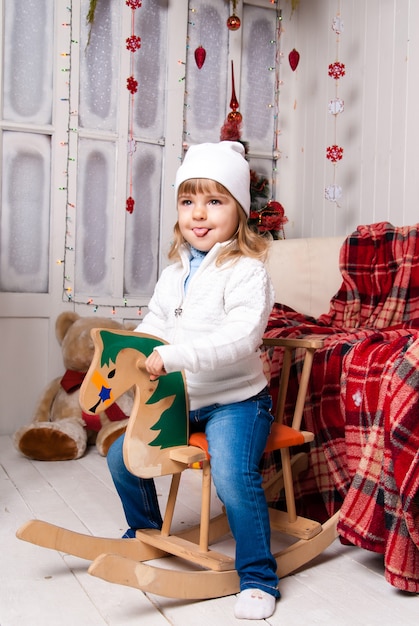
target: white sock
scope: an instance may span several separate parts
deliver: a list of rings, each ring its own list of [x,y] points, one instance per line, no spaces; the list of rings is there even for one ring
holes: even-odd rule
[[[266,593],[259,589],[254,589],[251,588],[241,591],[238,597],[234,609],[234,614],[237,619],[252,619],[259,620],[267,618],[271,616],[275,610],[276,598],[272,595]]]

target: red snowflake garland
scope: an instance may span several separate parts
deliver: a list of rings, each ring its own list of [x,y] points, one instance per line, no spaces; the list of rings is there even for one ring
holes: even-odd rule
[[[126,39],[126,47],[130,52],[134,52],[141,48],[141,38],[136,35],[132,35]]]
[[[337,61],[329,65],[328,71],[328,75],[336,80],[337,80],[344,76],[345,74],[345,65],[342,63]]]
[[[346,71],[345,64],[339,61],[340,36],[343,31],[343,21],[340,14],[340,0],[338,0],[338,14],[332,19],[332,29],[335,34],[336,49],[335,62],[328,64],[328,76],[334,80],[334,97],[329,101],[328,108],[329,112],[333,117],[333,135],[332,144],[326,148],[326,157],[333,165],[333,181],[325,187],[325,198],[339,206],[339,201],[342,196],[343,191],[341,186],[337,184],[336,178],[337,174],[337,163],[343,159],[344,148],[338,145],[338,125],[337,120],[339,116],[344,110],[344,103],[343,99],[339,97],[340,79],[345,75]]]
[[[130,92],[132,95],[137,92],[138,86],[138,81],[132,76],[130,76],[127,80],[127,88]]]
[[[334,144],[335,145],[329,146],[327,147],[326,152],[326,158],[334,163],[342,159],[344,149],[338,145]]]
[[[126,201],[126,211],[131,214],[134,212],[135,201],[132,196],[133,186],[133,156],[136,149],[136,143],[134,137],[133,122],[134,95],[138,90],[138,82],[134,76],[134,67],[133,54],[141,48],[141,37],[134,33],[134,11],[142,6],[142,0],[126,0],[125,5],[131,9],[131,34],[126,40],[126,47],[128,51],[132,53],[130,62],[131,74],[127,79],[127,90],[131,93],[130,102],[130,123],[128,141],[129,189],[129,195]]]

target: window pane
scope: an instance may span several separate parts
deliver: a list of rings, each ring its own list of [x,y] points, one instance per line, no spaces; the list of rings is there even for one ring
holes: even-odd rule
[[[89,32],[89,26],[86,21],[89,5],[88,0],[83,0],[81,4],[81,36],[80,59],[80,92],[79,123],[81,128],[113,131],[117,130],[117,106],[119,91],[119,65],[121,45],[120,31],[121,27],[121,3],[110,0],[101,0],[97,4],[93,26],[90,31],[90,40],[88,44]]]
[[[271,150],[274,133],[274,108],[273,108],[275,93],[275,71],[268,69],[275,67],[275,61],[276,11],[245,5],[243,21],[243,58],[240,109],[243,115],[243,138],[250,143],[250,150],[261,151]]]
[[[228,76],[227,72],[231,70],[226,62],[226,52],[228,48],[228,37],[229,31],[225,24],[229,13],[229,3],[216,0],[208,0],[201,3],[191,3],[189,8],[196,8],[196,13],[190,13],[193,17],[188,29],[189,43],[187,55],[186,96],[186,106],[185,115],[188,134],[186,141],[191,144],[209,141],[219,141],[221,128],[224,122],[226,109],[227,80]],[[201,44],[207,52],[205,62],[201,69],[197,67],[194,56],[195,50]]]
[[[3,116],[5,120],[32,122],[40,124],[50,124],[52,117],[51,95],[52,89],[52,76],[53,40],[52,35],[54,27],[54,0],[26,0],[22,2],[16,2],[12,0],[5,0],[4,5],[5,12],[4,41],[4,95]]]
[[[3,161],[2,182],[0,270],[0,287],[2,291],[44,293],[48,291],[49,222],[50,188],[50,138],[35,134],[12,132],[3,132]]]
[[[112,294],[112,221],[114,205],[114,175],[115,147],[113,143],[80,138],[79,147],[78,190],[76,212],[75,283],[77,295],[86,294],[87,297]]]
[[[165,86],[167,56],[167,16],[168,0],[143,0],[141,8],[135,10],[135,33],[141,37],[141,48],[134,53],[134,76],[138,83],[138,89],[134,98],[134,133],[143,138],[150,139],[162,138],[164,134]]]
[[[158,247],[160,220],[160,193],[159,195],[162,162],[162,147],[142,144],[134,154],[133,175],[133,192],[136,204],[133,213],[127,216],[126,222],[125,269],[125,295],[132,296],[138,294],[151,294],[157,279],[158,265]]]

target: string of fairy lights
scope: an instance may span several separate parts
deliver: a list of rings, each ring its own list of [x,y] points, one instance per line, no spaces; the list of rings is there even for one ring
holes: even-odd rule
[[[66,194],[65,202],[66,208],[66,226],[64,250],[63,258],[57,260],[57,265],[63,265],[63,300],[78,305],[87,305],[95,314],[99,308],[108,310],[114,315],[119,314],[123,310],[135,310],[138,316],[142,315],[144,306],[131,305],[125,297],[120,298],[120,304],[109,304],[93,297],[81,299],[75,295],[74,288],[75,256],[75,235],[74,228],[76,208],[76,195],[78,136],[78,112],[73,104],[78,98],[75,87],[71,82],[72,66],[72,60],[76,49],[78,55],[80,43],[73,35],[73,5],[71,0],[67,7],[69,19],[61,24],[67,33],[67,49],[61,53],[61,57],[67,61],[62,71],[66,76],[64,87],[65,92],[59,101],[68,105],[68,115],[67,136],[65,140],[60,141],[60,146],[66,150],[67,169],[64,173],[65,183],[58,189]],[[126,200],[126,209],[129,214],[134,210],[135,202],[132,193],[132,169],[133,155],[135,151],[135,141],[133,135],[133,117],[134,99],[138,86],[138,82],[134,75],[134,65],[133,56],[141,47],[141,39],[134,31],[135,27],[134,12],[142,6],[142,0],[126,0],[125,4],[131,12],[131,31],[125,42],[126,47],[130,54],[130,75],[127,79],[126,88],[130,92],[129,103],[129,126],[127,151],[128,157],[128,196]],[[69,171],[73,166],[75,171]]]

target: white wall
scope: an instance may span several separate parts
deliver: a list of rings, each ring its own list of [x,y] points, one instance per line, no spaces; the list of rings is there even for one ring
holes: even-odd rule
[[[300,0],[298,8],[289,19],[289,2],[284,2],[283,63],[280,110],[280,118],[282,158],[279,162],[279,197],[290,220],[286,228],[286,237],[336,235],[350,232],[359,224],[387,220],[398,226],[419,222],[417,203],[419,177],[417,151],[419,136],[419,117],[417,113],[419,90],[419,3],[415,0]],[[328,76],[328,66],[336,60],[337,38],[331,27],[333,18],[339,13],[345,26],[339,38],[338,59],[346,65],[346,75],[339,80],[339,97],[344,100],[345,110],[335,118],[328,110],[328,102],[335,96],[335,81]],[[332,182],[334,166],[326,158],[326,147],[334,143],[335,130],[338,144],[344,148],[344,155],[336,169],[336,181],[342,188],[343,194],[338,206],[324,198],[324,188]],[[289,68],[288,53],[294,47],[301,53],[300,63],[294,74]]]

